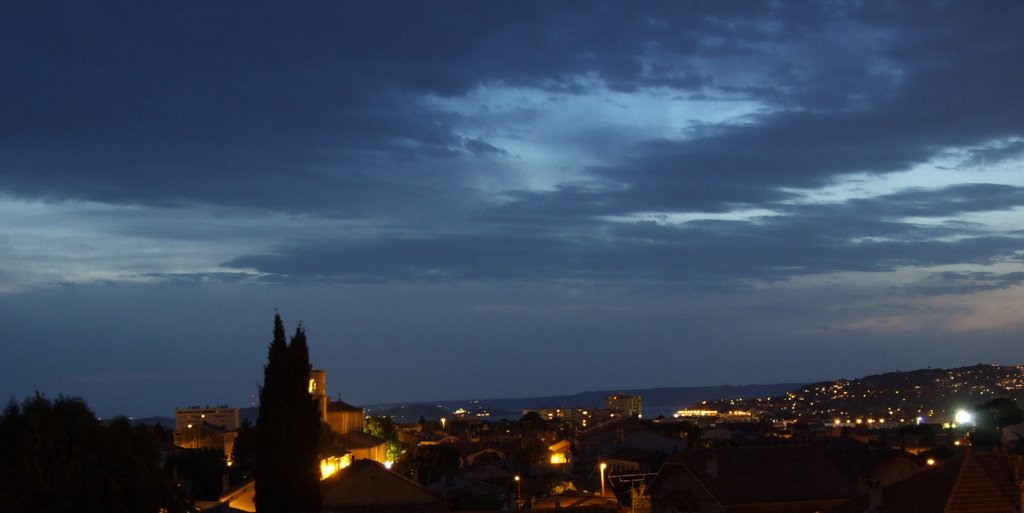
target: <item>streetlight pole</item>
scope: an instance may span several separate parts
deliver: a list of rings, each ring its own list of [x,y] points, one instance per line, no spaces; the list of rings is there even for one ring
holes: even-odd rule
[[[599,466],[600,471],[601,487],[601,495],[603,499],[605,496],[605,471],[608,465],[604,462],[601,462]]]
[[[517,486],[516,505],[516,509],[520,509],[521,491],[521,479],[519,475],[515,475],[514,478]]]

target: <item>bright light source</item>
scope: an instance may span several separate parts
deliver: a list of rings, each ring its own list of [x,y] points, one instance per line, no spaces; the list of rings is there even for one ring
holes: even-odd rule
[[[926,465],[932,466],[935,464],[935,460],[932,458],[928,458],[926,462],[928,464]]]
[[[385,468],[389,470],[392,468],[393,462],[389,460],[387,461],[385,461],[384,464]]]
[[[958,424],[966,424],[973,423],[974,419],[972,414],[965,410],[958,410],[955,414],[955,422]]]

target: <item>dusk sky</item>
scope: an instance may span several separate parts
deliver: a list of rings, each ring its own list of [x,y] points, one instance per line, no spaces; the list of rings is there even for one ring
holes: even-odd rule
[[[81,395],[98,414],[165,415],[190,404],[250,405],[260,383],[276,307],[291,333],[300,320],[307,330],[314,367],[326,369],[328,393],[352,403],[553,395],[600,389],[812,381],[915,368],[1024,361],[1024,2],[1013,0],[908,2],[740,2],[129,2],[3,2],[0,10],[0,395],[21,399],[33,393]]]

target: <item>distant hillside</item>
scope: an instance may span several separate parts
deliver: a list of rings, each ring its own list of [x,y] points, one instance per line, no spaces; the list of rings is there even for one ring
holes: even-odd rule
[[[645,417],[650,418],[666,415],[704,400],[767,397],[779,395],[802,386],[802,383],[779,383],[763,385],[688,387],[672,387],[641,389],[623,389],[588,391],[570,395],[516,398],[426,401],[415,403],[392,403],[367,405],[367,414],[393,416],[399,422],[415,421],[421,416],[429,420],[448,415],[461,408],[473,414],[479,412],[488,412],[490,418],[502,418],[519,419],[524,409],[551,407],[583,407],[594,408],[603,407],[607,396],[622,393],[642,396]]]
[[[983,364],[947,369],[931,368],[872,375],[857,379],[844,379],[809,384],[797,387],[766,400],[754,401],[751,397],[732,403],[709,401],[708,408],[720,410],[738,408],[764,411],[781,418],[832,418],[847,419],[853,417],[881,418],[901,422],[921,418],[926,421],[946,421],[959,409],[967,409],[997,397],[1005,397],[1021,402],[1024,398],[1024,367]]]
[[[139,425],[154,426],[159,425],[164,428],[171,429],[175,428],[175,422],[174,418],[158,416],[152,416],[154,417],[136,418],[131,418],[131,425]]]

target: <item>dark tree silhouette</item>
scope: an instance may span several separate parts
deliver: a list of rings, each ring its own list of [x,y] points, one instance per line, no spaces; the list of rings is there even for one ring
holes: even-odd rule
[[[230,470],[231,480],[232,484],[236,484],[247,480],[252,477],[255,467],[257,449],[256,434],[256,429],[248,419],[244,419],[241,424],[237,432],[237,436],[233,445],[232,455],[233,465]]]
[[[134,427],[122,416],[105,425],[101,424],[81,399],[61,397],[51,401],[38,394],[19,405],[12,400],[0,417],[0,511],[73,512],[93,511],[114,512],[132,512],[183,511],[186,503],[177,495],[175,484],[160,468],[160,459],[153,430],[142,426]]]
[[[176,469],[180,479],[185,480],[191,483],[191,499],[198,501],[212,501],[217,500],[221,493],[223,473],[227,470],[225,456],[220,449],[185,449],[167,458],[164,467],[166,472]]]
[[[404,453],[394,466],[395,472],[415,480],[424,485],[429,485],[442,478],[445,474],[458,470],[460,462],[460,456],[457,449],[448,445],[443,444],[439,445],[425,445],[413,447]]]
[[[268,362],[264,370],[264,382],[261,388],[256,441],[256,508],[259,513],[275,513],[317,511],[321,504],[317,450],[320,426],[317,408],[308,388],[310,369],[308,347],[303,329],[299,327],[289,346],[285,340],[285,333],[280,316],[275,314],[273,337],[268,350]]]
[[[1024,413],[1014,400],[1004,397],[999,397],[975,406],[974,411],[976,428],[971,437],[974,445],[979,448],[987,447],[999,443],[1001,439],[1001,428],[1021,423],[1024,419]]]
[[[294,424],[297,435],[294,441],[295,483],[295,494],[294,511],[318,511],[321,505],[319,459],[318,455],[321,421],[316,403],[310,392],[310,375],[311,369],[308,346],[304,330],[300,324],[291,340],[289,351],[292,378],[290,382],[290,396],[294,398]]]

